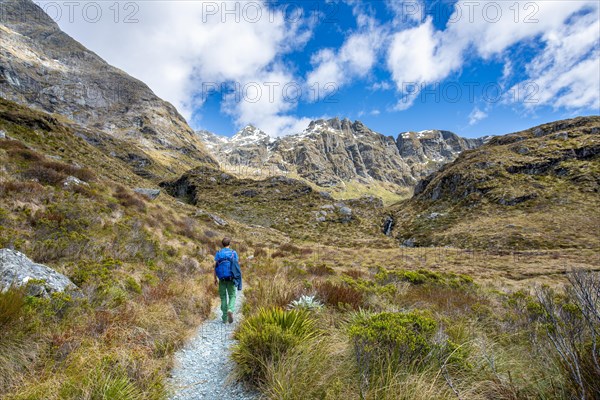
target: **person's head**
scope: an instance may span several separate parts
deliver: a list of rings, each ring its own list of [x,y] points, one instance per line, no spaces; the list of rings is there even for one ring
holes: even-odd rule
[[[230,243],[231,243],[231,239],[229,237],[225,237],[222,239],[222,243],[223,247],[229,247]]]

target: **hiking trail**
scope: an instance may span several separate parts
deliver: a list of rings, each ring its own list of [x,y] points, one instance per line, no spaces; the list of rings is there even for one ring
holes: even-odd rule
[[[214,308],[210,318],[204,321],[193,338],[180,350],[175,355],[175,363],[169,382],[172,392],[169,400],[218,400],[226,398],[240,400],[258,400],[258,394],[249,390],[240,382],[233,381],[230,376],[235,363],[230,359],[231,347],[236,341],[232,338],[233,333],[239,322],[241,305],[243,301],[242,293],[238,292],[236,298],[236,312],[233,324],[223,324],[221,320],[220,303]]]

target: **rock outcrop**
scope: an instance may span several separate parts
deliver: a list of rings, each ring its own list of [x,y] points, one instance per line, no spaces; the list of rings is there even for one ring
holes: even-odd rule
[[[52,293],[57,292],[72,291],[77,289],[76,285],[65,276],[44,265],[35,263],[23,254],[17,251],[6,249],[0,249],[0,290],[4,291],[12,286],[17,287],[28,286],[28,294],[36,296],[47,297]]]
[[[155,200],[160,194],[160,190],[158,189],[144,188],[135,188],[134,191],[135,192],[151,200]]]
[[[473,139],[462,138],[452,132],[440,130],[428,130],[419,132],[404,132],[399,134],[396,141],[401,157],[409,164],[413,176],[418,177],[424,177],[436,171],[443,165],[455,159],[461,152],[479,147],[491,137],[485,137]]]

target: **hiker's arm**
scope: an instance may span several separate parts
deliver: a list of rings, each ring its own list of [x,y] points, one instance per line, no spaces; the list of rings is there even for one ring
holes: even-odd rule
[[[215,262],[215,267],[213,268],[214,280],[215,285],[218,285],[218,278],[216,272],[217,262]]]
[[[237,289],[240,290],[242,289],[242,277],[241,268],[239,264],[239,259],[237,255],[236,253],[235,262],[233,266],[232,271],[234,275],[235,280],[237,284]]]

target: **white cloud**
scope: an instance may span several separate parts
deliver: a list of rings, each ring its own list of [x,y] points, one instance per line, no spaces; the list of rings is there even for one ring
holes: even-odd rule
[[[247,83],[239,90],[227,95],[222,107],[224,112],[233,117],[238,125],[253,124],[272,136],[279,136],[301,132],[310,122],[310,118],[298,118],[290,115],[303,94],[303,89],[302,85],[294,81],[294,77],[283,65],[277,64],[269,71],[261,71],[248,79]]]
[[[58,22],[62,29],[112,64],[146,83],[160,97],[173,103],[188,120],[202,103],[202,83],[220,84],[226,82],[235,82],[242,86],[262,78],[285,78],[282,84],[297,80],[291,75],[284,76],[269,72],[282,56],[292,50],[303,46],[311,36],[313,19],[306,16],[298,20],[285,15],[282,8],[274,10],[269,8],[264,0],[250,2],[178,1],[164,1],[133,3],[138,9],[134,16],[138,23],[123,23],[123,19],[135,9],[120,10],[119,23],[115,23],[113,10],[109,8],[112,4],[102,3],[103,17],[96,23],[88,23],[76,12],[73,24],[64,14]],[[270,116],[264,110],[265,103],[261,102],[257,105],[241,103],[229,111],[240,124],[248,123],[247,117],[251,114],[262,116],[262,121],[256,117],[252,120],[262,127]],[[271,104],[266,104],[266,110],[276,113],[291,110],[278,99]],[[224,6],[229,10],[238,10],[231,14],[225,13]],[[122,8],[124,3],[116,3]],[[246,109],[254,109],[254,113]]]
[[[382,90],[382,91],[389,90],[393,88],[393,85],[390,83],[386,81],[382,81],[380,82],[376,82],[371,85],[369,89],[373,91],[377,91]]]
[[[594,1],[500,2],[489,1],[481,2],[460,1],[455,4],[455,10],[444,30],[436,30],[430,17],[418,26],[400,30],[392,34],[391,43],[387,53],[387,64],[401,98],[396,109],[405,109],[410,107],[424,86],[446,79],[453,73],[460,71],[469,56],[476,55],[485,59],[502,56],[514,44],[541,38],[544,47],[539,54],[527,67],[528,74],[545,92],[538,104],[553,104],[557,106],[576,106],[598,104],[598,54],[596,50],[598,45],[598,3]],[[506,66],[501,82],[507,80],[512,70],[512,63]],[[596,72],[586,76],[596,66]],[[574,95],[581,90],[580,97]]]
[[[600,109],[600,46],[598,32],[600,32],[600,21],[593,13],[574,18],[571,24],[562,26],[545,33],[543,39],[546,43],[545,49],[533,59],[526,69],[526,79],[514,85],[510,92],[522,95],[508,99],[512,101],[522,101],[529,108],[541,105],[550,105],[554,107],[576,108],[589,108]],[[523,93],[524,88],[533,88],[527,93]]]
[[[472,125],[471,126],[476,124],[480,121],[486,118],[487,118],[488,114],[486,112],[482,111],[476,107],[472,111],[469,115],[469,125]]]
[[[370,73],[377,60],[379,50],[385,39],[384,32],[374,19],[360,12],[355,7],[355,12],[359,29],[355,32],[349,35],[338,51],[328,48],[319,51],[310,58],[314,69],[308,72],[306,78],[306,85],[310,88],[323,88],[328,84],[334,84],[337,89],[350,83],[357,78],[364,78]],[[313,97],[313,101],[318,100]]]
[[[339,48],[322,49],[311,56],[313,68],[301,78],[295,75],[293,66],[283,64],[285,55],[304,46],[311,37],[316,19],[306,15],[295,23],[286,19],[281,9],[273,11],[267,0],[228,2],[171,0],[123,3],[99,2],[104,16],[96,23],[86,22],[82,17],[83,2],[75,8],[74,22],[69,22],[68,11],[64,6],[59,24],[61,28],[111,63],[145,82],[161,97],[172,102],[188,120],[202,105],[201,91],[203,82],[225,83],[236,82],[241,86],[256,82],[263,93],[258,101],[235,101],[228,96],[222,107],[240,125],[252,123],[275,136],[302,130],[309,121],[293,116],[298,103],[285,98],[282,85],[298,81],[305,97],[313,84],[318,83],[322,99],[324,83],[333,82],[339,87],[361,80],[368,82],[373,70],[383,57],[400,98],[396,109],[409,109],[419,92],[409,90],[408,83],[416,83],[418,87],[444,80],[456,73],[473,57],[504,60],[504,72],[499,83],[517,90],[527,83],[533,83],[539,88],[535,103],[525,103],[530,108],[540,105],[571,108],[600,107],[600,91],[598,30],[598,2],[593,0],[549,1],[458,1],[454,6],[454,13],[445,28],[440,31],[423,13],[425,8],[422,0],[385,0],[396,18],[380,24],[369,11],[368,4],[353,0],[348,0],[357,22],[357,29],[349,34]],[[525,76],[515,77],[521,60],[511,60],[510,46],[533,41],[541,46],[525,68]],[[238,7],[238,15],[206,12],[216,7]],[[390,84],[386,80],[372,84],[371,90],[389,90]],[[241,11],[250,4],[259,5],[261,16],[256,20],[251,8]],[[271,99],[267,82],[280,82]],[[137,19],[139,23],[123,23],[127,16]],[[119,6],[119,15],[115,15],[114,4]],[[40,0],[42,7],[45,3],[64,4]],[[516,99],[523,103],[523,95]]]

